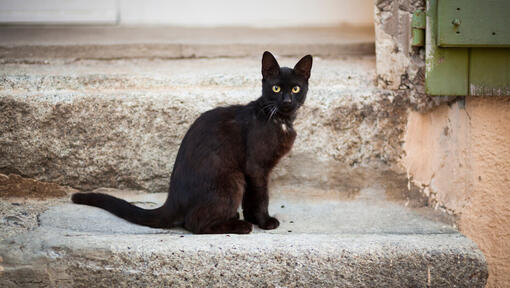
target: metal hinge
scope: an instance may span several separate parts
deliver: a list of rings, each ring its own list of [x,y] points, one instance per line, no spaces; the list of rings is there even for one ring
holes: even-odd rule
[[[412,46],[419,47],[423,47],[425,44],[425,37],[426,19],[426,15],[424,11],[422,10],[416,10],[413,14],[411,28],[412,26]]]

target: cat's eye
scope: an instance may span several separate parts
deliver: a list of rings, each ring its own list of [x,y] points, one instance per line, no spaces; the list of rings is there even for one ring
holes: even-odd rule
[[[273,92],[278,93],[280,92],[281,88],[280,86],[276,85],[272,86],[272,88]]]
[[[298,86],[294,86],[292,89],[292,93],[295,93],[293,94],[298,93],[300,92],[300,87]]]

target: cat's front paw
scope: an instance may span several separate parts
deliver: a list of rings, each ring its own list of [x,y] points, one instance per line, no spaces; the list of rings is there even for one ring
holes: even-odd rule
[[[265,230],[269,230],[276,229],[280,225],[279,221],[275,218],[273,217],[269,217],[264,223],[259,225],[260,228]]]

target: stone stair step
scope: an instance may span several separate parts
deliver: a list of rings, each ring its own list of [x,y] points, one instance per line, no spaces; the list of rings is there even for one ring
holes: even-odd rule
[[[35,91],[76,90],[80,91],[137,90],[167,90],[175,89],[180,87],[186,89],[201,87],[209,89],[220,88],[255,88],[257,93],[260,93],[260,54],[255,57],[234,59],[183,59],[170,61],[166,60],[127,60],[105,61],[84,60],[75,62],[55,61],[50,64],[4,64],[0,73],[0,90],[5,91]],[[355,89],[361,85],[364,89],[375,89],[375,56],[352,57],[337,59],[323,59],[315,56],[310,85],[315,88]],[[298,58],[280,57],[281,66],[293,66]]]
[[[473,242],[460,234],[448,223],[439,221],[431,215],[373,196],[385,192],[379,188],[366,188],[353,200],[320,200],[277,197],[271,199],[270,212],[280,219],[281,225],[277,230],[266,231],[256,228],[250,235],[193,235],[181,229],[162,230],[134,225],[97,208],[71,204],[54,205],[38,217],[40,227],[7,240],[0,247],[4,269],[0,283],[2,287],[27,286],[88,286],[92,283],[96,286],[232,286],[251,287],[255,286],[290,287],[314,286],[333,287],[484,287],[488,272],[484,257]],[[154,207],[163,202],[166,194],[142,194],[109,189],[108,192],[145,207]]]
[[[56,61],[50,65],[40,64],[5,64],[0,75],[1,119],[7,119],[0,128],[0,172],[13,172],[30,177],[86,189],[104,186],[142,189],[154,192],[167,191],[169,175],[180,141],[191,123],[201,113],[220,105],[246,103],[260,96],[260,57],[233,59],[81,61],[75,62]],[[334,59],[316,59],[307,100],[296,122],[298,137],[290,155],[283,160],[274,174],[275,178],[308,182],[313,186],[334,185],[349,185],[343,174],[351,175],[352,166],[362,164],[391,167],[397,161],[400,147],[398,134],[403,132],[406,109],[393,93],[375,88],[375,62],[373,56]],[[294,65],[295,58],[280,58],[282,65]]]
[[[274,51],[283,66],[293,66],[299,57],[309,53],[315,56],[308,98],[296,122],[298,137],[291,153],[281,161],[272,175],[270,212],[281,220],[278,230],[266,231],[255,228],[251,235],[192,235],[182,229],[160,230],[130,224],[97,208],[70,204],[68,200],[42,202],[33,210],[28,202],[16,203],[16,210],[27,217],[10,216],[8,200],[0,202],[1,225],[9,227],[30,218],[29,231],[14,230],[0,240],[0,287],[161,286],[382,287],[483,287],[487,279],[487,264],[477,246],[454,228],[452,219],[425,207],[428,201],[398,168],[407,111],[406,100],[397,93],[376,88],[373,31],[349,28],[277,29],[222,28],[218,29],[131,27],[0,27],[0,119],[0,173],[13,173],[83,189],[92,189],[103,186],[137,189],[153,192],[166,192],[174,158],[182,137],[193,120],[201,113],[219,105],[245,103],[260,96],[260,56],[264,50]],[[165,194],[102,189],[141,206],[155,207],[164,201]]]
[[[38,27],[9,26],[0,28],[0,61],[23,63],[43,63],[51,59],[118,59],[132,58],[168,59],[191,58],[233,57],[259,56],[267,49],[281,55],[292,56],[302,56],[306,53],[324,57],[335,57],[345,55],[373,55],[375,51],[373,27],[334,27],[312,28],[234,28],[224,27],[204,28],[182,27],[139,27],[117,26],[76,27],[71,26],[53,27]]]

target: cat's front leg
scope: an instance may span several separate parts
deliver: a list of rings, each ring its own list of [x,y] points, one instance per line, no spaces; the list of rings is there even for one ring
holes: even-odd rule
[[[255,176],[246,176],[246,190],[243,197],[242,206],[244,219],[247,221],[257,225],[262,229],[269,230],[277,228],[280,223],[276,218],[269,216],[268,210],[269,196],[268,198],[267,176],[264,175],[259,177]]]

